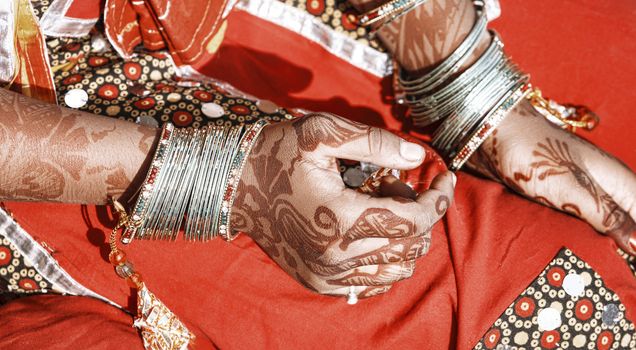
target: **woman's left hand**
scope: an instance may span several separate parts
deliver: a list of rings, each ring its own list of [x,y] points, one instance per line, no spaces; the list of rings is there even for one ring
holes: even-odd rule
[[[537,112],[528,101],[523,100],[483,144],[469,162],[469,166],[482,174],[502,182],[526,197],[584,219],[597,230],[612,237],[622,250],[636,256],[636,175],[622,162],[581,138],[552,124]]]

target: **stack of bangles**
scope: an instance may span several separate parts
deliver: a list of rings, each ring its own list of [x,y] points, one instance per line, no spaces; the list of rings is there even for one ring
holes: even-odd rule
[[[400,70],[396,72],[400,95],[405,95],[403,100],[410,108],[409,112],[416,126],[426,126],[437,122],[441,123],[433,137],[432,144],[446,160],[451,171],[459,170],[463,165],[506,116],[530,91],[529,76],[521,71],[503,52],[503,45],[496,32],[490,30],[491,42],[488,48],[472,66],[461,73],[457,73],[467,60],[474,55],[488,23],[483,1],[473,1],[477,11],[477,18],[471,30],[463,41],[446,59],[433,69],[422,76],[412,77]],[[355,18],[355,22],[363,26],[372,26],[376,30],[404,15],[428,0],[393,0]]]
[[[490,44],[473,65],[459,74],[456,74],[469,58],[474,55],[486,28],[487,20],[482,2],[475,2],[477,18],[471,30],[461,44],[442,62],[432,70],[423,75],[412,77],[400,70],[396,73],[399,86],[405,96],[405,102],[410,108],[410,114],[416,126],[426,126],[438,122],[440,123],[433,136],[432,144],[446,160],[450,170],[454,171],[459,170],[470,157],[503,120],[508,113],[530,92],[529,76],[521,71],[504,53],[503,44],[495,31],[489,31]]]
[[[131,287],[137,289],[137,313],[133,326],[139,327],[146,349],[184,349],[195,337],[184,325],[146,286],[140,273],[136,271],[124,251],[117,246],[117,237],[119,230],[123,230],[121,241],[126,244],[135,239],[164,239],[175,240],[180,230],[184,228],[186,240],[206,241],[221,235],[228,242],[236,237],[231,228],[231,210],[244,165],[253,146],[263,128],[269,123],[264,120],[260,120],[249,126],[209,126],[199,129],[177,129],[170,123],[164,124],[148,172],[140,189],[138,199],[129,215],[118,201],[113,200],[113,206],[118,215],[118,221],[109,238],[110,251],[109,259],[118,276],[126,280]]]
[[[135,205],[130,214],[122,238],[122,243],[130,243],[134,238],[147,239],[165,239],[174,240],[183,226],[186,240],[206,241],[221,235],[227,242],[235,238],[230,225],[231,210],[242,171],[249,152],[267,121],[260,120],[246,128],[242,126],[210,126],[199,129],[176,129],[169,122],[164,125],[152,162]]]
[[[540,91],[529,84],[529,76],[520,70],[506,55],[503,50],[504,45],[495,31],[488,31],[490,38],[490,44],[473,65],[458,74],[463,65],[475,54],[487,27],[486,9],[483,1],[474,1],[477,17],[473,27],[461,43],[449,56],[433,69],[422,75],[415,77],[411,76],[397,67],[395,74],[396,88],[396,101],[402,101],[409,106],[409,112],[415,126],[426,126],[436,123],[440,123],[433,135],[432,144],[445,159],[451,171],[459,170],[519,102],[527,98],[534,107],[550,121],[570,130],[580,127],[591,129],[598,123],[598,117],[584,106],[562,106],[553,101],[543,98]],[[364,26],[373,25],[376,30],[425,2],[427,0],[393,0],[357,18],[357,22]]]

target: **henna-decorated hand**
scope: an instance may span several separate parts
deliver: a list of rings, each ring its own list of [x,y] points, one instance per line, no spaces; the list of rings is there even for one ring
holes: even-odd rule
[[[636,255],[636,175],[620,161],[579,137],[556,126],[544,119],[527,101],[523,101],[486,141],[470,160],[469,165],[481,173],[504,183],[521,194],[539,202],[582,218],[599,231],[612,237],[622,250]]]
[[[452,199],[454,187],[454,175],[449,172],[439,175],[433,182],[429,190],[412,199],[401,197],[374,197],[346,188],[339,174],[336,159],[358,160],[396,169],[413,169],[422,163],[426,152],[421,146],[407,142],[387,131],[352,122],[330,114],[313,114],[294,121],[282,122],[265,128],[247,162],[239,187],[232,215],[233,228],[246,232],[260,245],[265,252],[291,276],[307,287],[322,294],[347,295],[351,286],[355,286],[355,290],[359,297],[367,297],[388,291],[392,284],[413,274],[414,260],[427,252],[431,241],[430,232],[432,225],[443,216]]]

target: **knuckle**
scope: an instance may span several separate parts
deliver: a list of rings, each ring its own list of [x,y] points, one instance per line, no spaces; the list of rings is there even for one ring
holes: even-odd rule
[[[323,266],[332,267],[341,265],[343,263],[343,259],[342,254],[332,247],[328,247],[322,254],[320,258],[320,262]]]
[[[370,127],[368,133],[368,149],[370,155],[375,155],[382,154],[383,149],[384,145],[384,132],[382,129],[375,127]]]

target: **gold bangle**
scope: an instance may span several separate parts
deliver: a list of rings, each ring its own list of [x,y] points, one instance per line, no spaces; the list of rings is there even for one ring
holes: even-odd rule
[[[539,88],[533,87],[527,96],[527,98],[535,109],[550,121],[574,133],[578,127],[589,131],[595,128],[600,121],[599,116],[585,106],[566,104],[560,104],[550,99],[543,97],[541,90]],[[564,116],[563,110],[571,112]]]

